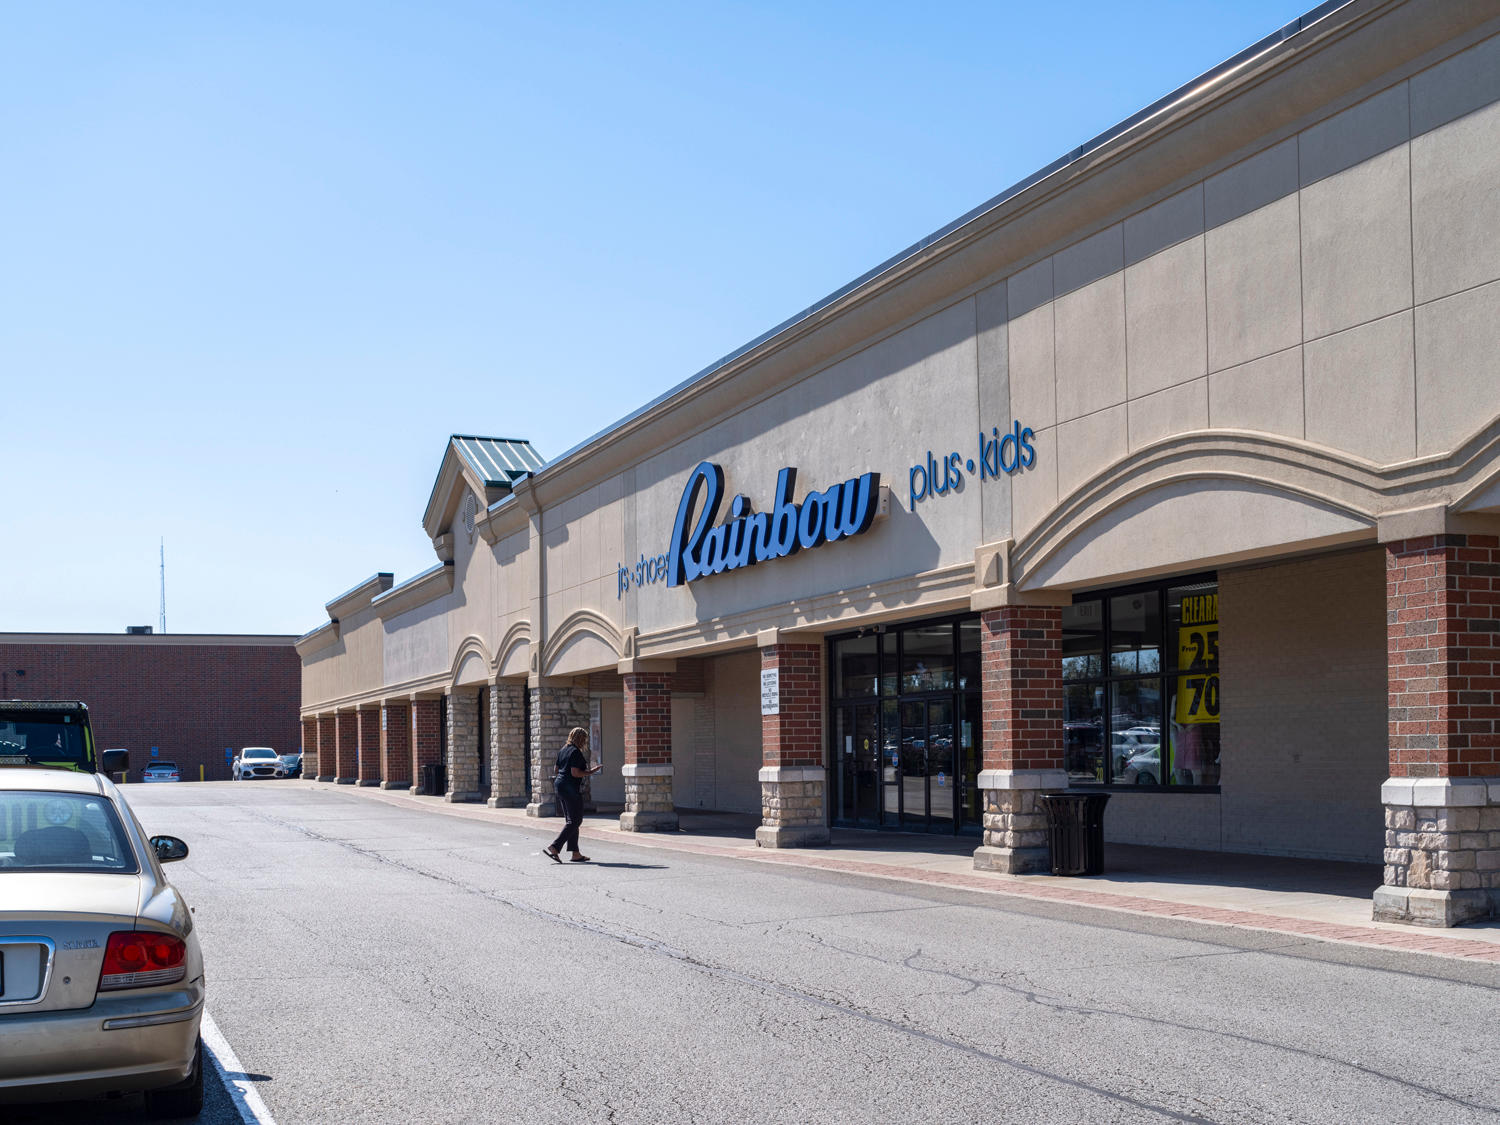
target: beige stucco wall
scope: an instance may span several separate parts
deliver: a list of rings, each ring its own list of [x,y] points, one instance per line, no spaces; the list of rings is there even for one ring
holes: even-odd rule
[[[1384,841],[1379,787],[1387,776],[1384,554],[1377,548],[1220,572],[1221,730],[1221,794],[1114,794],[1105,817],[1107,840],[1167,846],[1380,862]]]
[[[453,597],[450,593],[407,612],[389,617],[384,623],[384,684],[398,684],[439,675],[449,670],[453,656],[449,635],[449,613]]]
[[[384,680],[383,644],[384,634],[381,622],[372,609],[366,607],[341,619],[338,638],[330,645],[309,656],[304,656],[303,706],[331,700],[344,700],[372,691],[378,692]]]
[[[1500,235],[1500,39],[1492,39],[1284,135],[1266,138],[1176,186],[934,310],[641,460],[626,477],[573,497],[547,515],[549,623],[587,605],[621,626],[680,645],[704,622],[719,622],[726,638],[739,624],[828,625],[848,615],[899,609],[910,616],[954,601],[951,586],[919,590],[903,580],[970,564],[975,546],[1007,537],[1023,541],[1068,497],[1145,449],[1198,433],[1253,431],[1267,458],[1293,462],[1310,483],[1267,470],[1268,481],[1248,480],[1242,456],[1200,448],[1180,458],[1179,477],[1125,503],[1085,510],[1063,546],[1033,563],[1022,585],[1074,588],[1141,574],[1214,565],[1373,536],[1379,507],[1413,502],[1379,495],[1383,472],[1416,458],[1446,455],[1500,417]],[[621,531],[620,564],[665,551],[686,476],[705,458],[724,466],[727,499],[742,492],[766,511],[781,466],[799,468],[799,495],[872,469],[894,490],[893,513],[862,538],[674,588],[659,582],[620,596],[607,560],[592,571],[577,560]],[[929,453],[977,455],[979,432],[1015,419],[1036,429],[1037,466],[985,483],[968,473],[963,491],[911,505],[907,473]],[[873,594],[856,606],[830,595],[849,588]],[[1367,473],[1357,488],[1343,478],[1349,464]]]
[[[1500,466],[1490,450],[1470,459],[1454,451],[1500,417],[1500,37],[1443,58],[1427,59],[1347,91],[1329,74],[1316,79],[1338,99],[1233,151],[1174,152],[1181,176],[1100,208],[1086,179],[1044,201],[965,253],[981,263],[913,270],[882,297],[823,321],[700,398],[668,403],[627,427],[635,454],[622,466],[605,448],[542,470],[526,503],[529,520],[510,519],[496,544],[455,534],[453,593],[388,621],[367,639],[352,620],[336,643],[305,656],[307,704],[442,673],[467,638],[477,638],[504,675],[574,675],[613,667],[637,629],[641,655],[685,655],[705,644],[740,645],[768,626],[835,628],[857,617],[911,617],[968,606],[975,547],[1010,538],[1020,588],[1075,588],[1173,570],[1220,567],[1375,537],[1377,517],[1392,508],[1451,502]],[[619,595],[615,568],[665,551],[686,476],[705,458],[724,466],[727,501],[739,492],[767,511],[780,467],[798,468],[800,496],[875,469],[893,492],[891,514],[859,538],[670,589],[661,581]],[[1035,428],[1036,467],[982,483],[966,468],[963,490],[911,504],[909,467],[952,451],[977,458],[979,433],[1015,420]],[[1060,214],[1072,218],[1047,245],[1028,240]],[[691,804],[738,784],[706,786],[695,769]],[[1204,119],[1235,113],[1232,98]]]

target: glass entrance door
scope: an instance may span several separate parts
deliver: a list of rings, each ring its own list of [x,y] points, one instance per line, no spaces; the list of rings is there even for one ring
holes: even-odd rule
[[[900,703],[900,762],[901,826],[908,829],[952,833],[956,831],[955,817],[962,807],[957,795],[960,779],[955,776],[954,719],[952,699],[905,700]]]
[[[879,726],[877,705],[873,703],[840,706],[836,718],[836,749],[839,759],[839,795],[838,816],[843,822],[871,827],[879,822]]]
[[[830,641],[831,731],[828,765],[838,792],[831,809],[836,824],[950,834],[980,831],[983,813],[977,779],[981,763],[979,633],[978,618],[967,616],[853,634]]]

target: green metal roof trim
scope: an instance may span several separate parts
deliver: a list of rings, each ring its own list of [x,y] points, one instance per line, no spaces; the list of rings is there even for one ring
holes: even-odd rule
[[[545,462],[528,441],[453,434],[451,439],[454,449],[488,486],[512,486],[518,479],[541,468]]]

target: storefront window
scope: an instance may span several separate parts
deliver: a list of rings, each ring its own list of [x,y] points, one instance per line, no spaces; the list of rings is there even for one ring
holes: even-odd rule
[[[954,630],[951,624],[904,629],[902,636],[901,691],[907,693],[951,690],[954,686]]]
[[[1220,729],[1219,625],[1216,583],[1208,583],[1176,587],[1168,591],[1167,641],[1176,675],[1169,679],[1170,693],[1167,708],[1172,781],[1181,785],[1219,785]]]
[[[1217,584],[1212,580],[1133,589],[1082,598],[1062,612],[1062,655],[1064,686],[1064,764],[1071,784],[1108,784],[1152,787],[1215,786],[1219,783],[1219,698]]]
[[[1111,673],[1117,675],[1131,675],[1160,672],[1160,597],[1158,591],[1144,591],[1110,598],[1110,635]]]
[[[1065,683],[1064,692],[1064,765],[1071,783],[1101,782],[1105,780],[1103,754],[1103,684]]]
[[[879,635],[872,634],[839,640],[834,646],[834,661],[838,695],[844,698],[872,696],[878,693],[879,660]]]
[[[1102,603],[1096,599],[1065,607],[1062,612],[1062,652],[1063,678],[1068,681],[1100,678],[1102,674],[1103,622]]]
[[[981,686],[980,626],[977,619],[967,619],[958,624],[959,644],[958,687],[961,691],[979,692]]]

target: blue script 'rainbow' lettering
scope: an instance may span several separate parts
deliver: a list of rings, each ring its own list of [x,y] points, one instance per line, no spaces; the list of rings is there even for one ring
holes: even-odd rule
[[[808,495],[799,503],[793,502],[797,470],[789,467],[779,471],[772,511],[757,514],[743,494],[733,497],[727,522],[715,525],[724,492],[724,475],[720,465],[705,461],[695,468],[684,487],[666,557],[666,578],[668,586],[679,586],[699,578],[787,556],[868,531],[879,507],[880,474],[874,471]]]

